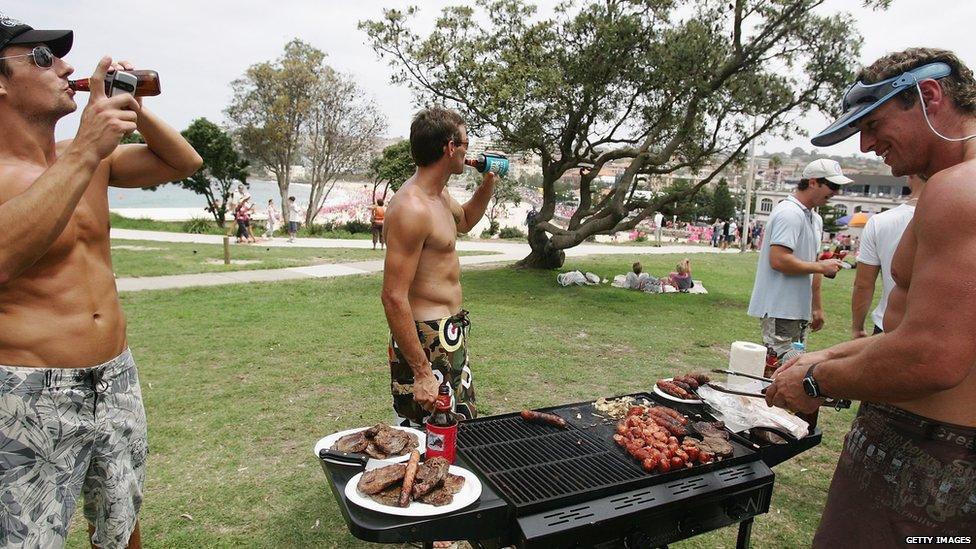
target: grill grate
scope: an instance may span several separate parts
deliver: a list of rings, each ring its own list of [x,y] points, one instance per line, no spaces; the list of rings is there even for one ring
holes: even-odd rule
[[[663,484],[670,498],[704,495],[716,486],[702,475],[718,472],[719,485],[732,485],[749,478],[751,468],[739,466],[759,459],[759,455],[733,441],[734,456],[724,461],[675,470],[664,474],[644,472],[638,463],[612,441],[616,421],[592,421],[596,411],[590,403],[578,403],[546,410],[562,417],[570,424],[568,429],[524,421],[518,413],[462,421],[458,433],[458,452],[514,509],[517,516],[579,504],[606,496],[616,496],[625,491]],[[624,507],[636,504],[637,500],[618,502]],[[652,401],[654,397],[643,393],[636,395]],[[694,415],[699,418],[710,419],[706,416]]]
[[[595,439],[587,432],[573,428],[565,430],[545,425],[527,423],[517,415],[461,423],[458,436],[459,450],[468,462],[477,467],[509,502],[522,510],[576,494],[605,490],[646,476],[638,467],[620,459],[613,448]]]

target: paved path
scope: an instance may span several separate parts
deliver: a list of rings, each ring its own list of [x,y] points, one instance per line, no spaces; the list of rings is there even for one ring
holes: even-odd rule
[[[326,264],[266,270],[255,270],[117,279],[118,291],[134,291],[220,285],[226,284],[333,277],[381,272],[383,267],[383,261],[376,260],[337,264]],[[460,257],[461,265],[478,265],[502,263],[513,263],[527,256],[531,247],[526,243],[458,240],[457,250],[470,252],[483,251],[491,255],[468,255]],[[566,250],[567,257],[614,254],[642,255],[661,254],[738,253],[738,249],[721,252],[714,248],[700,246],[676,245],[658,247],[650,246],[617,246],[605,244],[585,244]],[[117,239],[214,244],[222,244],[223,236],[121,229],[111,229],[111,238]],[[367,249],[372,247],[371,240],[304,238],[290,244],[285,238],[277,238],[270,241],[261,241],[260,245],[264,247],[335,248],[352,248]]]

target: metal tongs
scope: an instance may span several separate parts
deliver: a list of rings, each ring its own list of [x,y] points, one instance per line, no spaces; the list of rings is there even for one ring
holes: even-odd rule
[[[714,390],[725,393],[754,398],[761,398],[765,399],[765,388],[759,393],[752,393],[734,390],[714,382],[708,382],[706,385]],[[711,372],[743,377],[772,384],[773,380],[768,378],[735,371],[718,369],[713,369]],[[851,408],[851,400],[835,399],[827,398],[822,402],[821,407],[832,407],[838,410]]]

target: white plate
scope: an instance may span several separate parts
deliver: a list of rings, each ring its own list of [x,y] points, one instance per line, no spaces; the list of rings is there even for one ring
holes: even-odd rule
[[[360,493],[357,488],[358,483],[363,473],[357,474],[348,481],[345,487],[345,495],[348,501],[364,508],[382,513],[401,516],[418,517],[438,515],[448,513],[462,509],[477,501],[482,491],[482,484],[476,475],[465,469],[457,466],[451,465],[448,472],[465,478],[464,486],[454,497],[452,503],[442,506],[437,506],[413,501],[406,507],[399,507],[384,505]]]
[[[368,429],[370,427],[359,428],[351,429],[335,433],[322,438],[314,446],[314,454],[317,459],[321,450],[331,448],[338,440],[344,436]],[[418,440],[418,446],[417,450],[423,455],[426,448],[426,434],[422,431],[408,427],[392,426],[392,428],[414,434]],[[386,458],[384,461],[391,463],[406,462],[409,458],[411,453],[407,452],[404,455]],[[369,457],[365,454],[361,455]]]
[[[656,382],[653,388],[654,393],[666,399],[676,402],[688,404],[701,404],[703,400],[697,399],[681,399],[668,394],[657,387]],[[665,378],[664,381],[672,381],[673,378]]]

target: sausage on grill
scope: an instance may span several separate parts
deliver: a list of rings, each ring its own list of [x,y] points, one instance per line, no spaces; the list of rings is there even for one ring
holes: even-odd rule
[[[553,414],[535,411],[526,409],[521,411],[521,417],[526,421],[551,425],[565,429],[568,428],[568,424],[565,419]]]
[[[689,400],[695,398],[685,390],[671,382],[666,380],[658,380],[656,383],[657,387],[667,394],[682,399]]]

